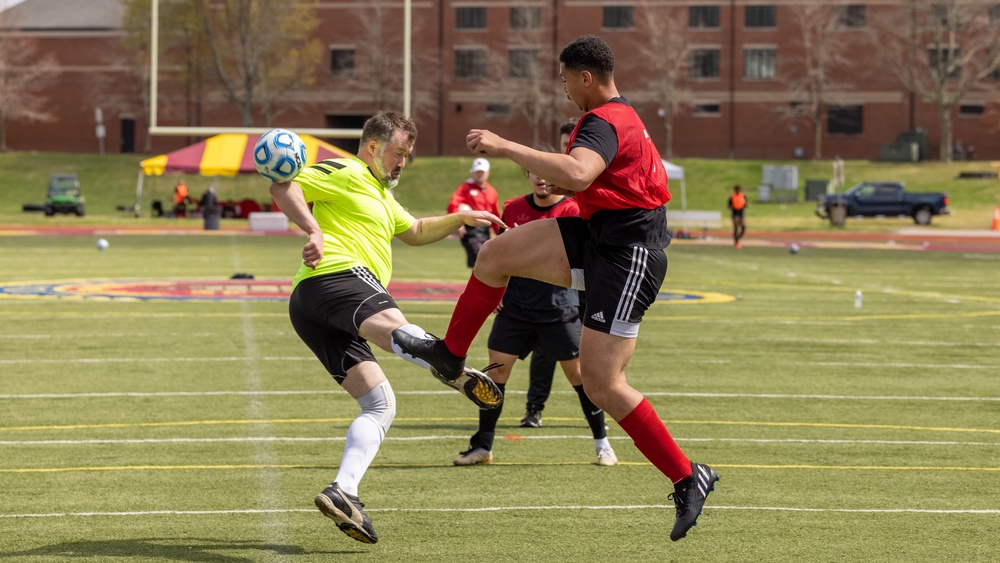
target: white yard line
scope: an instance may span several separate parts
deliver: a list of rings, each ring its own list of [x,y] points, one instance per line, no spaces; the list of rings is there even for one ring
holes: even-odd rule
[[[100,517],[177,516],[193,516],[216,515],[314,513],[315,509],[246,509],[244,510],[194,510],[190,511],[164,510],[113,512],[35,513],[11,514],[0,514],[0,518],[16,519],[23,518]],[[676,510],[674,505],[562,505],[560,506],[504,506],[453,508],[444,507],[438,508],[425,507],[413,508],[388,507],[384,508],[366,507],[366,512],[437,512],[470,513],[516,511],[571,511],[594,510]],[[1000,509],[931,509],[909,508],[872,509],[860,508],[785,507],[771,506],[709,506],[704,507],[706,511],[721,510],[795,512],[832,513],[889,514],[1000,515]]]
[[[226,391],[129,392],[50,393],[0,394],[0,400],[60,399],[113,398],[119,397],[126,398],[224,396],[245,396],[249,395],[272,396],[321,395],[319,394],[345,395],[339,388],[318,390]],[[999,402],[1000,397],[923,396],[879,395],[784,394],[774,393],[709,393],[687,392],[646,392],[645,396],[652,397],[744,398],[755,399],[783,399],[881,401],[916,401]],[[432,391],[395,391],[395,395],[452,395],[454,391],[446,389]],[[576,395],[575,391],[565,391],[553,390],[552,394]],[[509,390],[507,393],[525,395],[525,390]]]
[[[343,442],[345,437],[286,437],[259,436],[255,437],[180,438],[144,439],[91,439],[69,440],[1,440],[0,446],[70,446],[103,444],[112,445],[129,445],[215,443]],[[858,445],[863,444],[878,445],[951,446],[980,446],[995,447],[1000,446],[1000,442],[962,441],[890,440],[801,439],[712,438],[686,438],[674,437],[677,442],[718,442],[741,443]],[[452,435],[436,435],[401,437],[385,437],[386,442],[396,441],[403,442],[468,440],[467,433]],[[586,434],[572,435],[550,435],[528,436],[519,433],[518,440],[568,440],[575,439],[593,441],[592,436]],[[609,440],[630,440],[629,436],[608,436]]]

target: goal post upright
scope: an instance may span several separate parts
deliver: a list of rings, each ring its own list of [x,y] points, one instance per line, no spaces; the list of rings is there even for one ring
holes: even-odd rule
[[[158,122],[158,54],[159,28],[159,0],[151,0],[150,61],[150,103],[148,135],[173,136],[209,136],[225,133],[252,134],[263,134],[274,127],[238,127],[216,126],[160,126]],[[361,138],[362,129],[325,128],[297,128],[292,128],[296,133],[329,138]],[[411,0],[406,0],[407,5]]]

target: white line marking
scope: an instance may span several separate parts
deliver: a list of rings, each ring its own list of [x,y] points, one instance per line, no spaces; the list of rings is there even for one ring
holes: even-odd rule
[[[281,362],[294,361],[315,361],[313,356],[265,356],[254,358],[229,356],[231,357],[174,357],[152,358],[35,358],[5,359],[0,360],[0,365],[78,364],[160,363],[197,362],[277,361]],[[795,366],[881,368],[888,367],[922,369],[946,369],[991,370],[996,369],[996,364],[938,364],[899,362],[833,362],[817,361],[815,362],[794,362]],[[732,360],[720,359],[708,359],[686,360],[681,359],[675,361],[699,365],[703,364],[724,365],[736,363]],[[382,361],[394,358],[379,358]]]
[[[145,439],[92,439],[70,440],[14,440],[0,441],[0,446],[68,446],[102,444],[130,445],[204,443],[297,442],[344,442],[346,437],[280,437],[263,436],[255,437],[181,438]],[[998,447],[1000,442],[928,441],[898,440],[854,440],[832,439],[763,439],[741,438],[686,438],[674,437],[677,442],[721,442],[746,443],[858,445],[856,444],[889,445],[907,445],[948,446],[953,445]],[[384,441],[414,442],[418,441],[459,440],[468,440],[468,434],[459,435],[440,435],[401,437],[386,437]],[[519,434],[518,440],[566,440],[570,439],[593,440],[591,435],[558,435],[526,436]],[[630,440],[629,436],[608,436],[608,440]]]
[[[160,397],[234,396],[271,395],[313,395],[326,394],[347,395],[339,389],[319,390],[232,391],[207,391],[193,392],[187,391],[165,392],[125,392],[22,394],[0,394],[0,400],[31,399],[60,399],[133,397],[137,398]],[[648,397],[680,397],[725,398],[790,399],[858,400],[867,401],[950,401],[971,402],[980,401],[993,402],[1000,401],[1000,397],[904,396],[887,396],[803,394],[750,393],[648,392],[643,394]],[[412,390],[410,391],[395,391],[395,395],[451,395],[455,391],[448,390],[426,391]],[[556,391],[551,394],[576,395],[575,391]],[[507,393],[525,395],[525,390],[509,390]]]
[[[314,513],[315,509],[246,509],[242,510],[157,511],[93,512],[0,514],[0,518],[11,518],[95,517],[178,516],[222,515],[233,514],[267,514]],[[587,510],[675,510],[674,505],[620,505],[610,506],[565,505],[561,506],[522,506],[459,508],[376,508],[366,506],[366,512],[409,512],[470,513],[516,511]],[[911,508],[877,509],[825,508],[793,507],[717,506],[706,506],[704,510],[778,511],[797,512],[834,513],[921,514],[1000,515],[1000,509],[927,509]]]

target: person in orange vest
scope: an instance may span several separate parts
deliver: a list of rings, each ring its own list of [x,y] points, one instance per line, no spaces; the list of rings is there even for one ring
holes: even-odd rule
[[[728,200],[727,205],[731,212],[733,227],[733,233],[734,247],[739,250],[742,246],[741,241],[745,233],[744,213],[747,203],[746,198],[742,191],[742,187],[738,184],[733,187],[733,193]]]
[[[187,205],[190,203],[188,188],[182,179],[178,179],[174,192],[174,204],[175,215],[179,218],[185,217]]]

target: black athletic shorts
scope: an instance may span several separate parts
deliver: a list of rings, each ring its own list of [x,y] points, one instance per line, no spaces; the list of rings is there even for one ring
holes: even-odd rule
[[[597,243],[592,223],[577,217],[561,217],[557,219],[570,266],[574,273],[574,282],[582,272],[584,287],[575,287],[586,291],[586,310],[581,316],[585,327],[622,337],[635,338],[645,311],[655,301],[666,274],[667,260],[664,248],[670,241],[653,240],[651,235],[650,242],[628,245]],[[666,230],[665,223],[654,228]]]
[[[731,210],[731,215],[733,218],[738,217],[742,218],[743,216],[744,218],[744,211],[745,210],[742,209],[738,210]]]
[[[488,349],[507,354],[515,355],[523,360],[534,350],[537,344],[546,358],[557,361],[571,360],[579,357],[579,348],[581,329],[581,323],[579,319],[567,322],[545,323],[530,323],[511,318],[500,313],[495,317],[488,341]]]
[[[366,340],[358,335],[359,325],[366,319],[384,309],[399,308],[387,291],[370,271],[363,267],[355,267],[350,270],[308,278],[298,283],[289,299],[289,314],[291,322],[298,335],[313,352],[337,382],[341,384],[346,376],[347,370],[363,361],[376,361],[371,349]]]

